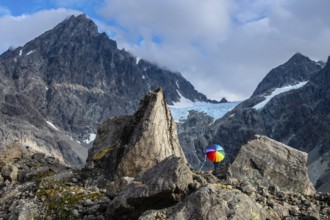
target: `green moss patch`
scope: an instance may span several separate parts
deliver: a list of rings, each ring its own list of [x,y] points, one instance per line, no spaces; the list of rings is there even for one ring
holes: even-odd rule
[[[64,183],[50,180],[43,180],[39,186],[39,190],[36,194],[38,198],[42,201],[47,211],[47,215],[54,217],[56,219],[77,219],[77,217],[73,216],[72,211],[78,204],[81,204],[88,199],[92,201],[96,201],[101,199],[102,195],[98,192],[86,191],[83,187],[77,186],[69,186]]]
[[[112,145],[112,146],[107,147],[98,152],[94,155],[93,160],[94,161],[100,160],[102,158],[116,147],[116,145]]]

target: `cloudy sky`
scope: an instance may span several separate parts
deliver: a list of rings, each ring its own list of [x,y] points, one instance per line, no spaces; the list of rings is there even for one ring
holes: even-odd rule
[[[41,34],[72,14],[76,15],[84,13],[98,24],[100,32],[106,32],[109,37],[117,41],[119,48],[124,48],[136,56],[149,60],[172,70],[181,72],[195,87],[199,91],[205,94],[210,98],[218,100],[224,97],[232,101],[248,98],[265,75],[273,68],[287,61],[294,53],[299,52],[315,60],[326,60],[330,52],[330,0],[173,0],[22,0],[0,0],[0,54],[10,47],[22,46],[30,40]]]

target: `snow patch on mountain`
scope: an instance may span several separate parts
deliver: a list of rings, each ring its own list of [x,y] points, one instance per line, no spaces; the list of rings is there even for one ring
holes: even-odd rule
[[[34,52],[36,51],[34,50],[29,51],[26,55],[27,55],[27,56],[33,53]]]
[[[45,122],[52,128],[58,131],[60,130],[52,123],[48,121]]]
[[[255,108],[253,109],[259,110],[263,108],[271,99],[277,95],[278,95],[285,92],[295,89],[297,89],[304,86],[308,81],[303,81],[305,82],[301,82],[295,85],[291,85],[279,88],[276,88],[270,95],[266,96],[265,95],[265,100],[259,103],[252,107]]]
[[[95,140],[96,136],[96,134],[92,133],[89,135],[89,138],[84,140],[85,143],[88,144]]]
[[[194,102],[184,97],[178,92],[180,96],[180,101],[168,106],[172,114],[172,115],[176,122],[180,122],[181,120],[185,120],[189,114],[189,111],[194,110],[199,112],[203,112],[210,116],[215,120],[220,118],[225,115],[228,111],[232,110],[235,106],[239,104],[240,102],[217,103],[195,102]]]
[[[177,81],[176,82],[177,88],[181,89],[180,88],[180,87]]]

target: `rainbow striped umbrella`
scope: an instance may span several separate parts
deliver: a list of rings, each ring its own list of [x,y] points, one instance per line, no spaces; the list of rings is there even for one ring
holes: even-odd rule
[[[220,162],[224,159],[225,155],[224,149],[219,145],[217,144],[213,144],[211,145],[206,147],[206,148],[205,152],[208,159],[213,162]]]

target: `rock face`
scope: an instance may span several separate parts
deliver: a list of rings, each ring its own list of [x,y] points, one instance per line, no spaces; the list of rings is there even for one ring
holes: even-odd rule
[[[217,188],[217,185],[210,184],[197,191],[181,203],[169,208],[161,210],[152,210],[145,213],[139,218],[140,220],[165,219],[219,219],[265,219],[270,216],[267,212],[258,206],[257,203],[246,195],[237,191]]]
[[[307,166],[307,153],[302,152],[294,149],[264,136],[255,136],[255,138],[251,140],[245,145],[242,147],[230,167],[230,172],[234,178],[249,182],[254,185],[262,186],[267,188],[271,187],[275,187],[282,191],[287,191],[305,194],[312,194],[316,192],[308,177]]]
[[[173,155],[179,157],[185,158],[182,150],[178,141],[176,125],[167,107],[162,89],[158,89],[150,93],[140,102],[140,108],[133,116],[119,117],[111,118],[102,125],[98,132],[94,147],[90,151],[87,161],[87,166],[90,170],[95,167],[106,171],[106,178],[112,180],[118,177],[127,176],[133,177],[142,171],[149,169],[166,158]]]

